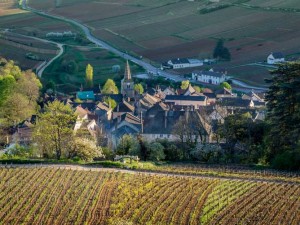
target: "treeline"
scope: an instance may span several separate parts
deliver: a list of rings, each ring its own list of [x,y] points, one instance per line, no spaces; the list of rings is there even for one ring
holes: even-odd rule
[[[33,72],[29,70],[27,71],[21,71],[19,67],[15,65],[13,61],[8,61],[0,57],[0,122],[1,142],[3,143],[7,136],[6,135],[11,127],[17,124],[27,118],[36,113],[38,109],[37,101],[40,95],[39,92],[42,86],[39,80]]]

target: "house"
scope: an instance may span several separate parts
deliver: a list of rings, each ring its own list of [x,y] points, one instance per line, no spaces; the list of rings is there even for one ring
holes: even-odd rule
[[[167,63],[163,63],[161,66],[162,69],[170,69],[168,68],[178,69],[194,67],[204,66],[202,65],[204,64],[202,60],[196,59],[180,58],[176,58],[178,59],[173,59],[168,61]]]
[[[171,66],[174,69],[186,68],[190,67],[190,63],[188,59],[186,58],[176,58],[178,59],[173,59],[168,61],[167,64]]]
[[[183,106],[192,106],[196,109],[200,108],[198,107],[207,105],[207,97],[203,95],[204,96],[193,96],[175,95],[167,95],[164,101],[167,104],[171,103],[171,104]]]
[[[226,81],[227,78],[225,74],[216,72],[208,71],[196,71],[192,72],[192,79],[197,81],[210,84],[219,85],[225,81]]]
[[[103,102],[99,102],[97,106],[96,107],[95,112],[96,116],[97,114],[98,116],[101,121],[105,121],[106,120],[108,121],[112,119],[112,109],[107,103]]]
[[[136,135],[142,132],[143,128],[142,119],[130,113],[126,113],[122,115],[120,115],[116,118],[114,118],[111,122],[110,130],[108,134],[110,143],[114,149],[116,148],[119,143],[120,139],[125,135]]]
[[[128,60],[126,64],[124,77],[121,81],[121,94],[125,97],[129,98],[133,98],[135,95],[134,86],[134,82],[131,76],[131,72]]]
[[[121,115],[128,113],[134,114],[135,110],[135,107],[125,100],[121,101],[123,102],[118,103],[116,107],[114,108],[113,113],[113,119],[114,119]]]
[[[95,95],[93,91],[80,91],[76,93],[76,98],[82,101],[95,101]]]
[[[279,63],[285,62],[285,58],[283,54],[284,53],[278,52],[273,52],[275,53],[271,53],[267,58],[267,63],[271,65]]]
[[[232,90],[228,89],[224,87],[225,88],[220,89],[216,91],[215,90],[216,97],[217,99],[224,98],[236,98],[237,96],[237,94],[232,92]]]
[[[202,140],[199,136],[199,129],[203,130],[202,132],[206,139],[206,141],[210,141],[210,133],[208,124],[203,121],[200,117],[199,113],[195,111],[187,111],[189,110],[178,111],[170,110],[166,108],[161,108],[157,107],[146,113],[143,125],[144,129],[141,135],[148,141],[154,141],[158,139],[167,139],[170,141],[175,141],[180,139],[176,131],[175,125],[181,120],[182,122],[183,120],[185,125],[195,129],[193,129],[192,139],[199,142]],[[183,138],[186,139],[186,137]]]
[[[161,99],[158,98],[147,93],[145,94],[144,94],[142,98],[139,100],[140,104],[140,106],[144,109],[148,109],[152,107],[154,105],[159,102],[161,102]]]
[[[246,99],[260,102],[264,102],[264,95],[262,94],[258,94],[252,91],[246,94],[243,94],[242,99]]]
[[[254,102],[251,100],[239,98],[233,98],[229,97],[227,98],[223,98],[219,99],[218,103],[219,105],[228,109],[233,109],[231,110],[237,109],[241,109],[254,108],[255,106]]]

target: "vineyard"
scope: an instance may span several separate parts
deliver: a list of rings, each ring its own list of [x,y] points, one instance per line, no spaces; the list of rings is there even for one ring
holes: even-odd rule
[[[0,168],[0,208],[0,224],[113,224],[243,224],[287,224],[298,225],[300,221],[300,191],[299,184],[294,182],[279,182],[248,180],[242,180],[207,178],[139,173],[129,173],[113,172],[90,169],[81,169],[52,167],[46,168],[41,167],[31,168]]]

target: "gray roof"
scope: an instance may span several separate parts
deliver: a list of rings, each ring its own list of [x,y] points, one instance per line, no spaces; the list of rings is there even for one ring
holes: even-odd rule
[[[187,58],[179,58],[177,59],[173,59],[171,60],[172,64],[189,64],[190,63]]]
[[[193,73],[201,75],[203,75],[215,77],[221,77],[226,76],[224,74],[216,72],[206,71],[194,71]]]
[[[204,101],[206,100],[206,96],[192,96],[176,95],[167,95],[165,99],[167,101],[180,101],[178,100],[185,101]]]
[[[246,108],[250,106],[251,100],[239,98],[223,98],[218,102],[222,103],[220,104],[224,106],[237,107]]]
[[[275,59],[279,59],[284,58],[284,57],[283,53],[279,52],[276,52],[272,53],[272,54]]]

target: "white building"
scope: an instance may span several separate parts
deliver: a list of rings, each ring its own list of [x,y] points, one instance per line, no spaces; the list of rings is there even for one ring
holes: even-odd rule
[[[275,64],[285,62],[285,60],[284,55],[280,52],[274,52],[276,53],[272,53],[268,56],[267,61],[267,63],[272,65]]]
[[[203,62],[202,60],[194,59],[180,58],[176,58],[178,59],[173,59],[168,61],[166,65],[162,65],[162,68],[167,68],[167,65],[171,67],[174,69],[188,68],[192,67],[196,67],[203,66]]]
[[[192,74],[192,79],[198,81],[205,83],[214,84],[214,85],[218,85],[222,83],[227,79],[225,74],[221,73],[214,72],[210,71],[194,71]]]

